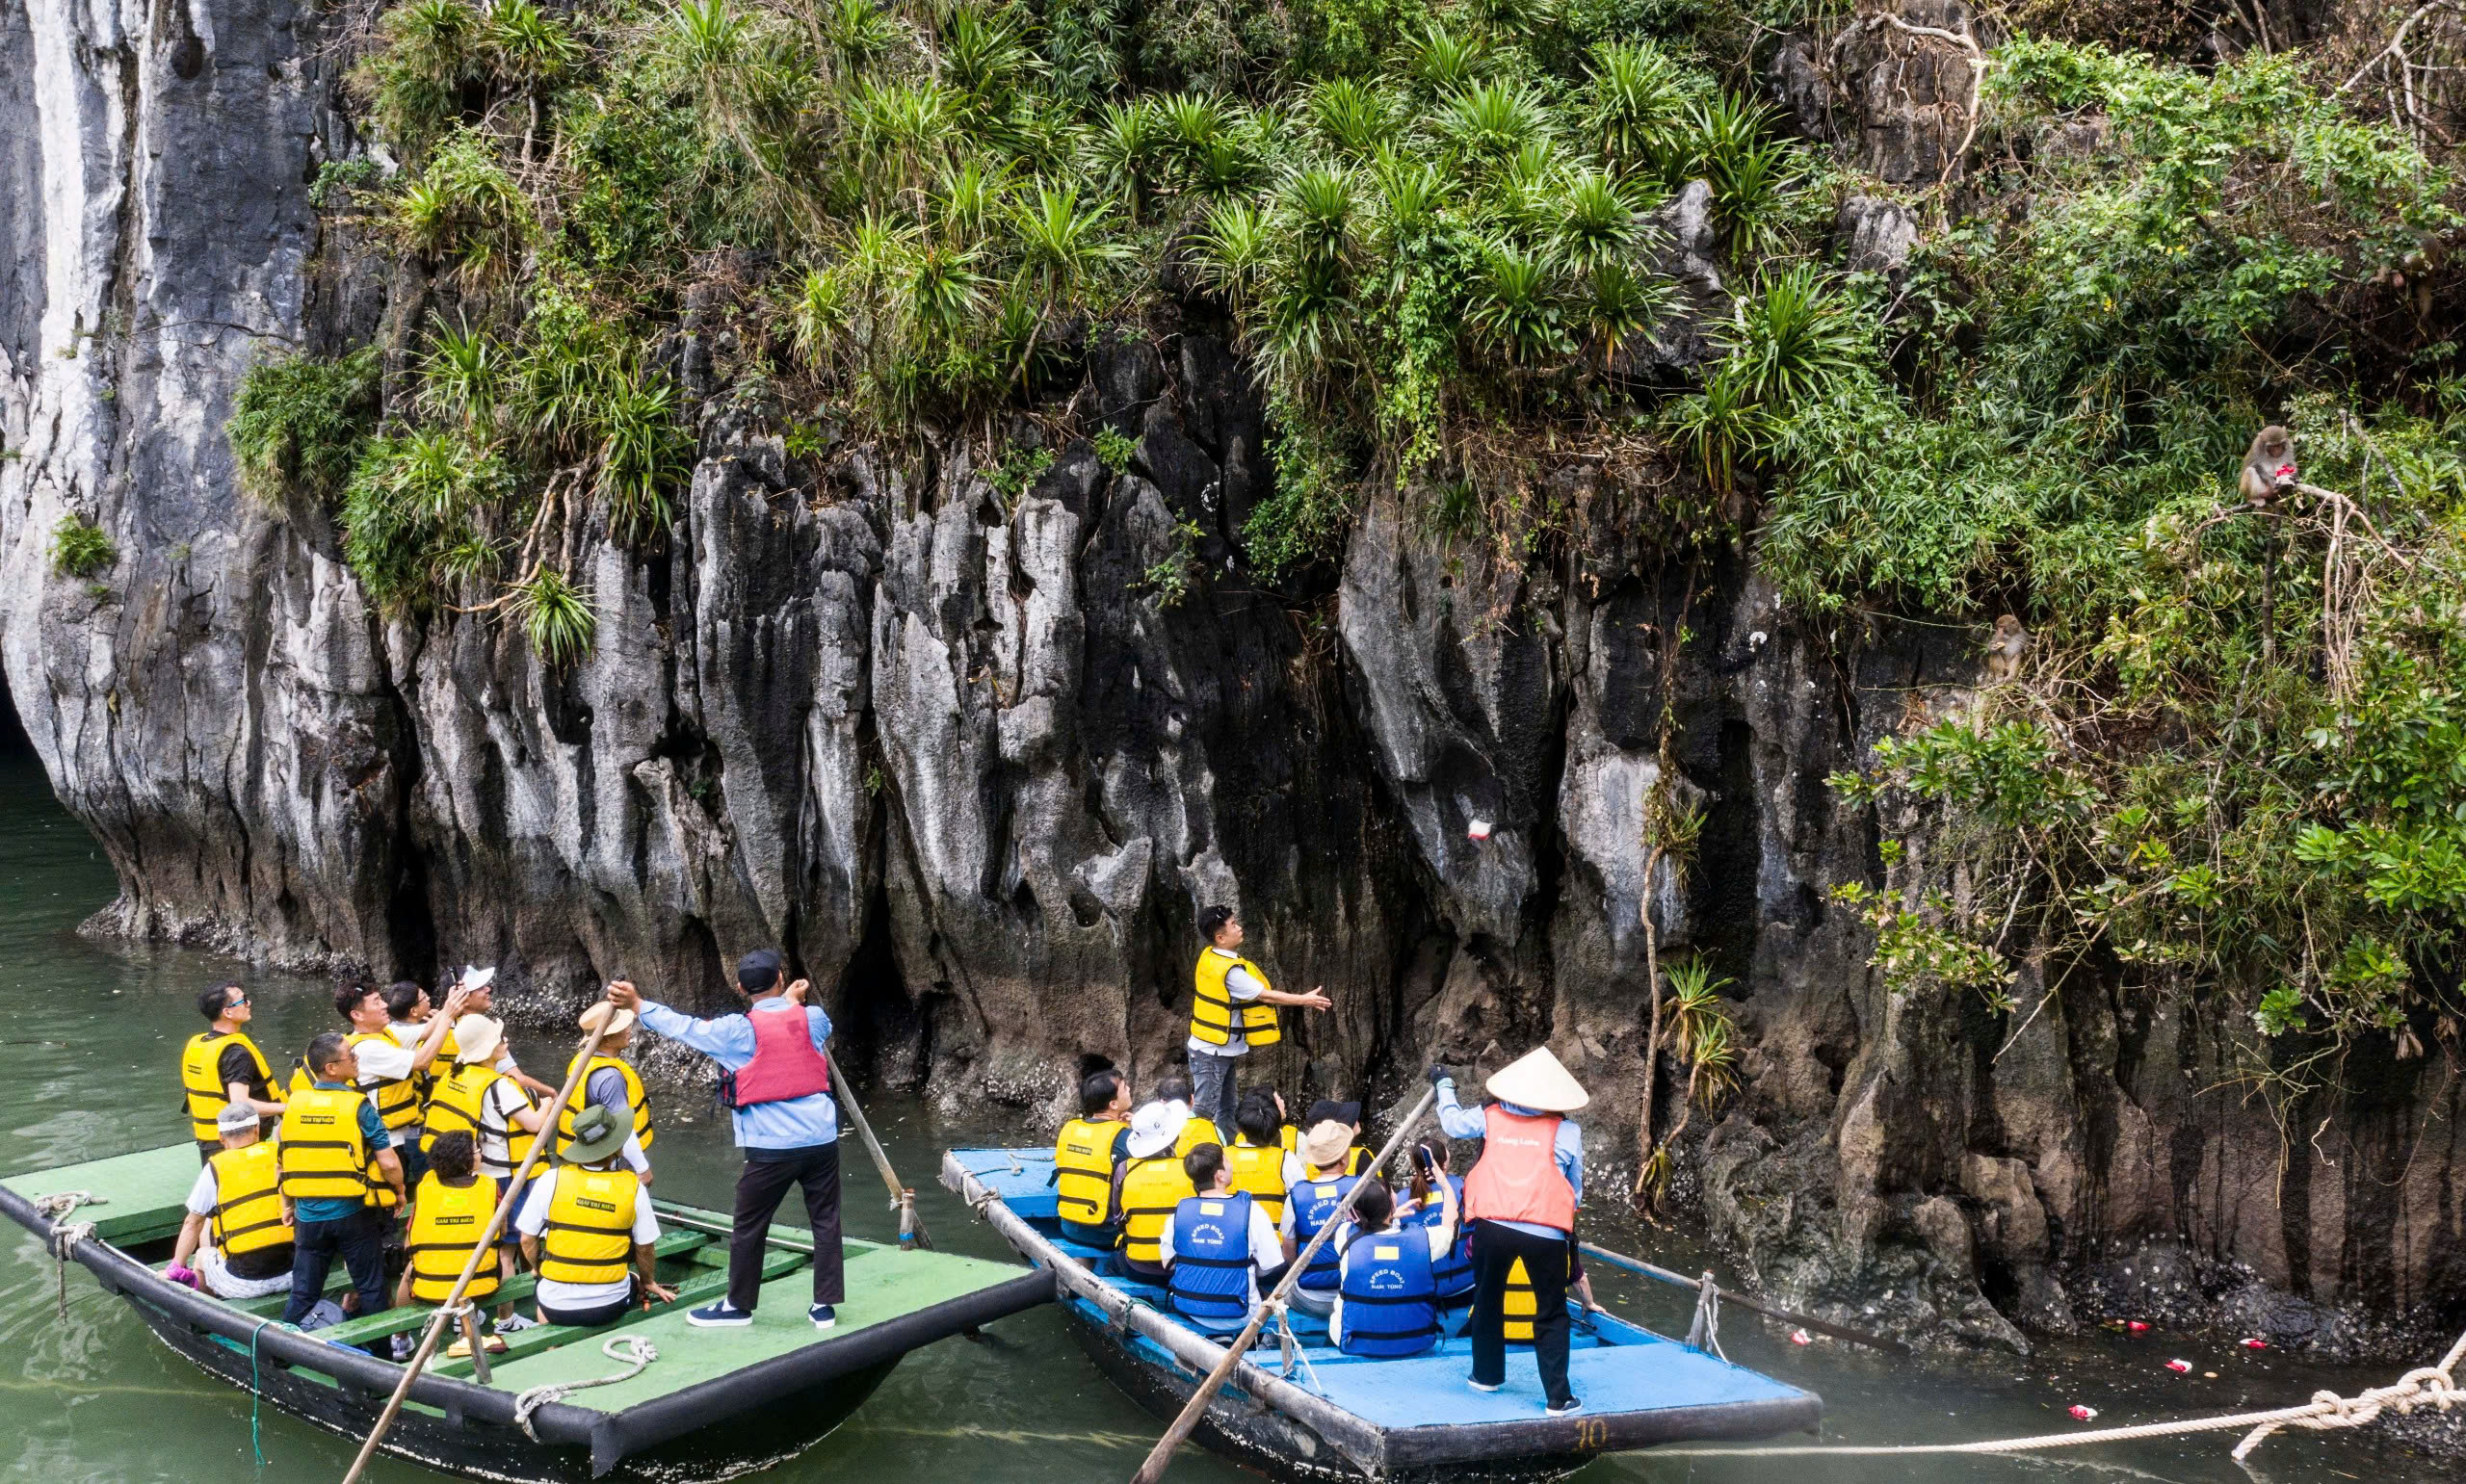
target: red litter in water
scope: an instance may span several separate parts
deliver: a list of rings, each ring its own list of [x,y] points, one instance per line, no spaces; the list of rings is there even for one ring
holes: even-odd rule
[[[2132,1320],[2127,1322],[2125,1327],[2128,1333],[2136,1335],[2145,1333],[2150,1329],[2150,1325],[2143,1321]]]
[[[2193,1367],[2190,1362],[2179,1359],[2171,1359],[2164,1364],[2169,1370],[2179,1373],[2189,1373]]]
[[[1793,1343],[1800,1345],[1812,1344],[1812,1338],[1806,1330],[1799,1329],[1793,1332],[1789,1338]]]
[[[2086,1421],[2094,1419],[2098,1414],[2096,1409],[2085,1405],[2075,1404],[2069,1410],[2069,1415],[2077,1420]]]
[[[2267,1341],[2258,1338],[2245,1338],[2240,1341],[2243,1347],[2256,1350],[2269,1348]]]

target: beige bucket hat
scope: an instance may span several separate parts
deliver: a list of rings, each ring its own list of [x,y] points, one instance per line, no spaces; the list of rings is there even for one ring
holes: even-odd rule
[[[481,1014],[466,1014],[456,1020],[452,1033],[457,1047],[456,1061],[462,1065],[493,1065],[503,1042],[504,1027],[502,1020]]]
[[[1544,1112],[1566,1113],[1582,1109],[1589,1103],[1588,1094],[1545,1046],[1530,1053],[1492,1075],[1484,1083],[1486,1092],[1499,1101]]]
[[[607,1020],[604,1034],[615,1035],[629,1029],[635,1023],[637,1016],[633,1010],[616,1008],[608,1001],[599,1001],[588,1007],[577,1018],[577,1028],[588,1029],[598,1028],[603,1019]]]

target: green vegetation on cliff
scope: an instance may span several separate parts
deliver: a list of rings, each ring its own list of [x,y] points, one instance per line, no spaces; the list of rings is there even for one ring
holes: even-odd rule
[[[1850,641],[1877,610],[1982,618],[2008,608],[2037,635],[2017,674],[1949,716],[1923,707],[1848,789],[1933,822],[1927,860],[1888,841],[1874,878],[1843,887],[1878,929],[1878,967],[1896,981],[1967,984],[2016,1009],[2018,977],[2222,989],[2254,1028],[2255,1077],[2282,1092],[2321,1083],[2336,1052],[2453,1035],[2466,885],[2466,707],[2455,676],[2466,386],[2456,376],[2458,192],[2439,128],[2339,81],[2370,45],[2193,65],[2021,34],[1975,53],[1981,91],[1941,169],[1864,177],[1862,143],[1799,141],[1760,97],[1776,36],[1838,63],[1863,18],[1710,0],[1184,0],[878,5],[874,0],[623,0],[553,14],[523,1],[420,0],[382,11],[356,88],[402,169],[324,184],[430,288],[399,351],[408,384],[374,420],[371,354],[262,367],[230,430],[251,488],[315,493],[339,511],[347,557],[378,602],[486,604],[518,620],[548,660],[574,661],[593,635],[565,528],[657,542],[707,416],[780,432],[795,459],[818,457],[824,426],[898,442],[923,428],[983,441],[1023,408],[1122,471],[1136,455],[1123,433],[1060,421],[1093,345],[1175,325],[1221,331],[1248,357],[1272,413],[1275,485],[1239,534],[1253,571],[1307,598],[1373,493],[1398,490],[1479,560],[1549,565],[1585,511],[1556,502],[1543,476],[1580,461],[1639,485],[1673,563],[1744,550],[1813,628]],[[2246,510],[2232,473],[2255,427],[2293,426],[2308,488]],[[1665,238],[1702,181],[1724,294],[1690,297]],[[1909,260],[1853,273],[1837,221],[1891,204],[1917,235]],[[1181,603],[1205,581],[1185,550],[1146,576],[1154,602]],[[1013,501],[1042,468],[1034,450],[982,459]]]

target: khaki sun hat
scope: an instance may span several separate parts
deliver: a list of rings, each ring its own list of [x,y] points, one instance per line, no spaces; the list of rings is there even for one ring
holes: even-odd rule
[[[1301,1155],[1312,1165],[1325,1168],[1342,1162],[1354,1137],[1354,1131],[1350,1125],[1332,1120],[1324,1120],[1310,1127],[1299,1141]]]
[[[589,1029],[599,1028],[603,1019],[608,1021],[604,1034],[615,1035],[629,1029],[636,1021],[636,1012],[630,1009],[617,1009],[608,1001],[600,1001],[593,1003],[578,1016],[577,1025],[580,1028]]]
[[[452,1032],[457,1048],[456,1061],[462,1065],[493,1064],[503,1042],[504,1024],[500,1019],[479,1014],[465,1014],[456,1021]]]
[[[1537,1048],[1491,1076],[1484,1084],[1486,1091],[1499,1101],[1544,1112],[1564,1113],[1580,1110],[1589,1103],[1588,1094],[1546,1047]]]

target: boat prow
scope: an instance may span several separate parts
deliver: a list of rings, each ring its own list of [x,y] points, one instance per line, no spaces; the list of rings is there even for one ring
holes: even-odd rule
[[[659,1273],[679,1298],[598,1329],[538,1326],[512,1335],[483,1384],[468,1360],[435,1362],[415,1384],[383,1450],[447,1471],[485,1479],[556,1481],[611,1476],[672,1481],[723,1479],[766,1466],[808,1446],[860,1406],[907,1351],[1050,1300],[1053,1277],[979,1260],[851,1239],[845,1242],[847,1295],[834,1330],[819,1336],[807,1319],[811,1236],[788,1227],[772,1229],[756,1324],[747,1329],[694,1329],[684,1311],[725,1292],[727,1216],[660,1200]],[[352,1347],[424,1325],[431,1308],[398,1308],[307,1334],[278,1324],[283,1299],[222,1300],[171,1282],[131,1252],[159,1248],[177,1234],[198,1160],[190,1143],[0,1180],[0,1210],[129,1303],[161,1340],[207,1371],[303,1419],[353,1437],[366,1436],[401,1377],[403,1367]],[[517,1419],[517,1397],[535,1387],[604,1377],[626,1367],[601,1349],[610,1335],[649,1340],[659,1358],[631,1379],[548,1401]],[[73,1191],[95,1198],[55,1216],[36,1203]],[[510,1301],[529,1295],[527,1275],[501,1289]]]
[[[1821,1397],[1607,1315],[1583,1315],[1570,1352],[1570,1376],[1585,1410],[1569,1417],[1548,1417],[1533,1372],[1510,1366],[1508,1388],[1491,1394],[1469,1390],[1469,1341],[1452,1334],[1432,1352],[1405,1359],[1374,1360],[1342,1354],[1327,1343],[1325,1323],[1292,1314],[1293,1347],[1255,1349],[1211,1403],[1195,1434],[1202,1445],[1281,1478],[1316,1481],[1519,1481],[1558,1477],[1605,1453],[1682,1441],[1747,1441],[1815,1427],[1822,1416]],[[1095,1253],[1060,1237],[1048,1150],[969,1149],[945,1153],[941,1180],[978,1211],[1030,1262],[1053,1272],[1075,1334],[1107,1376],[1162,1419],[1175,1416],[1224,1354],[1221,1346],[1178,1318],[1158,1287],[1099,1271]]]

